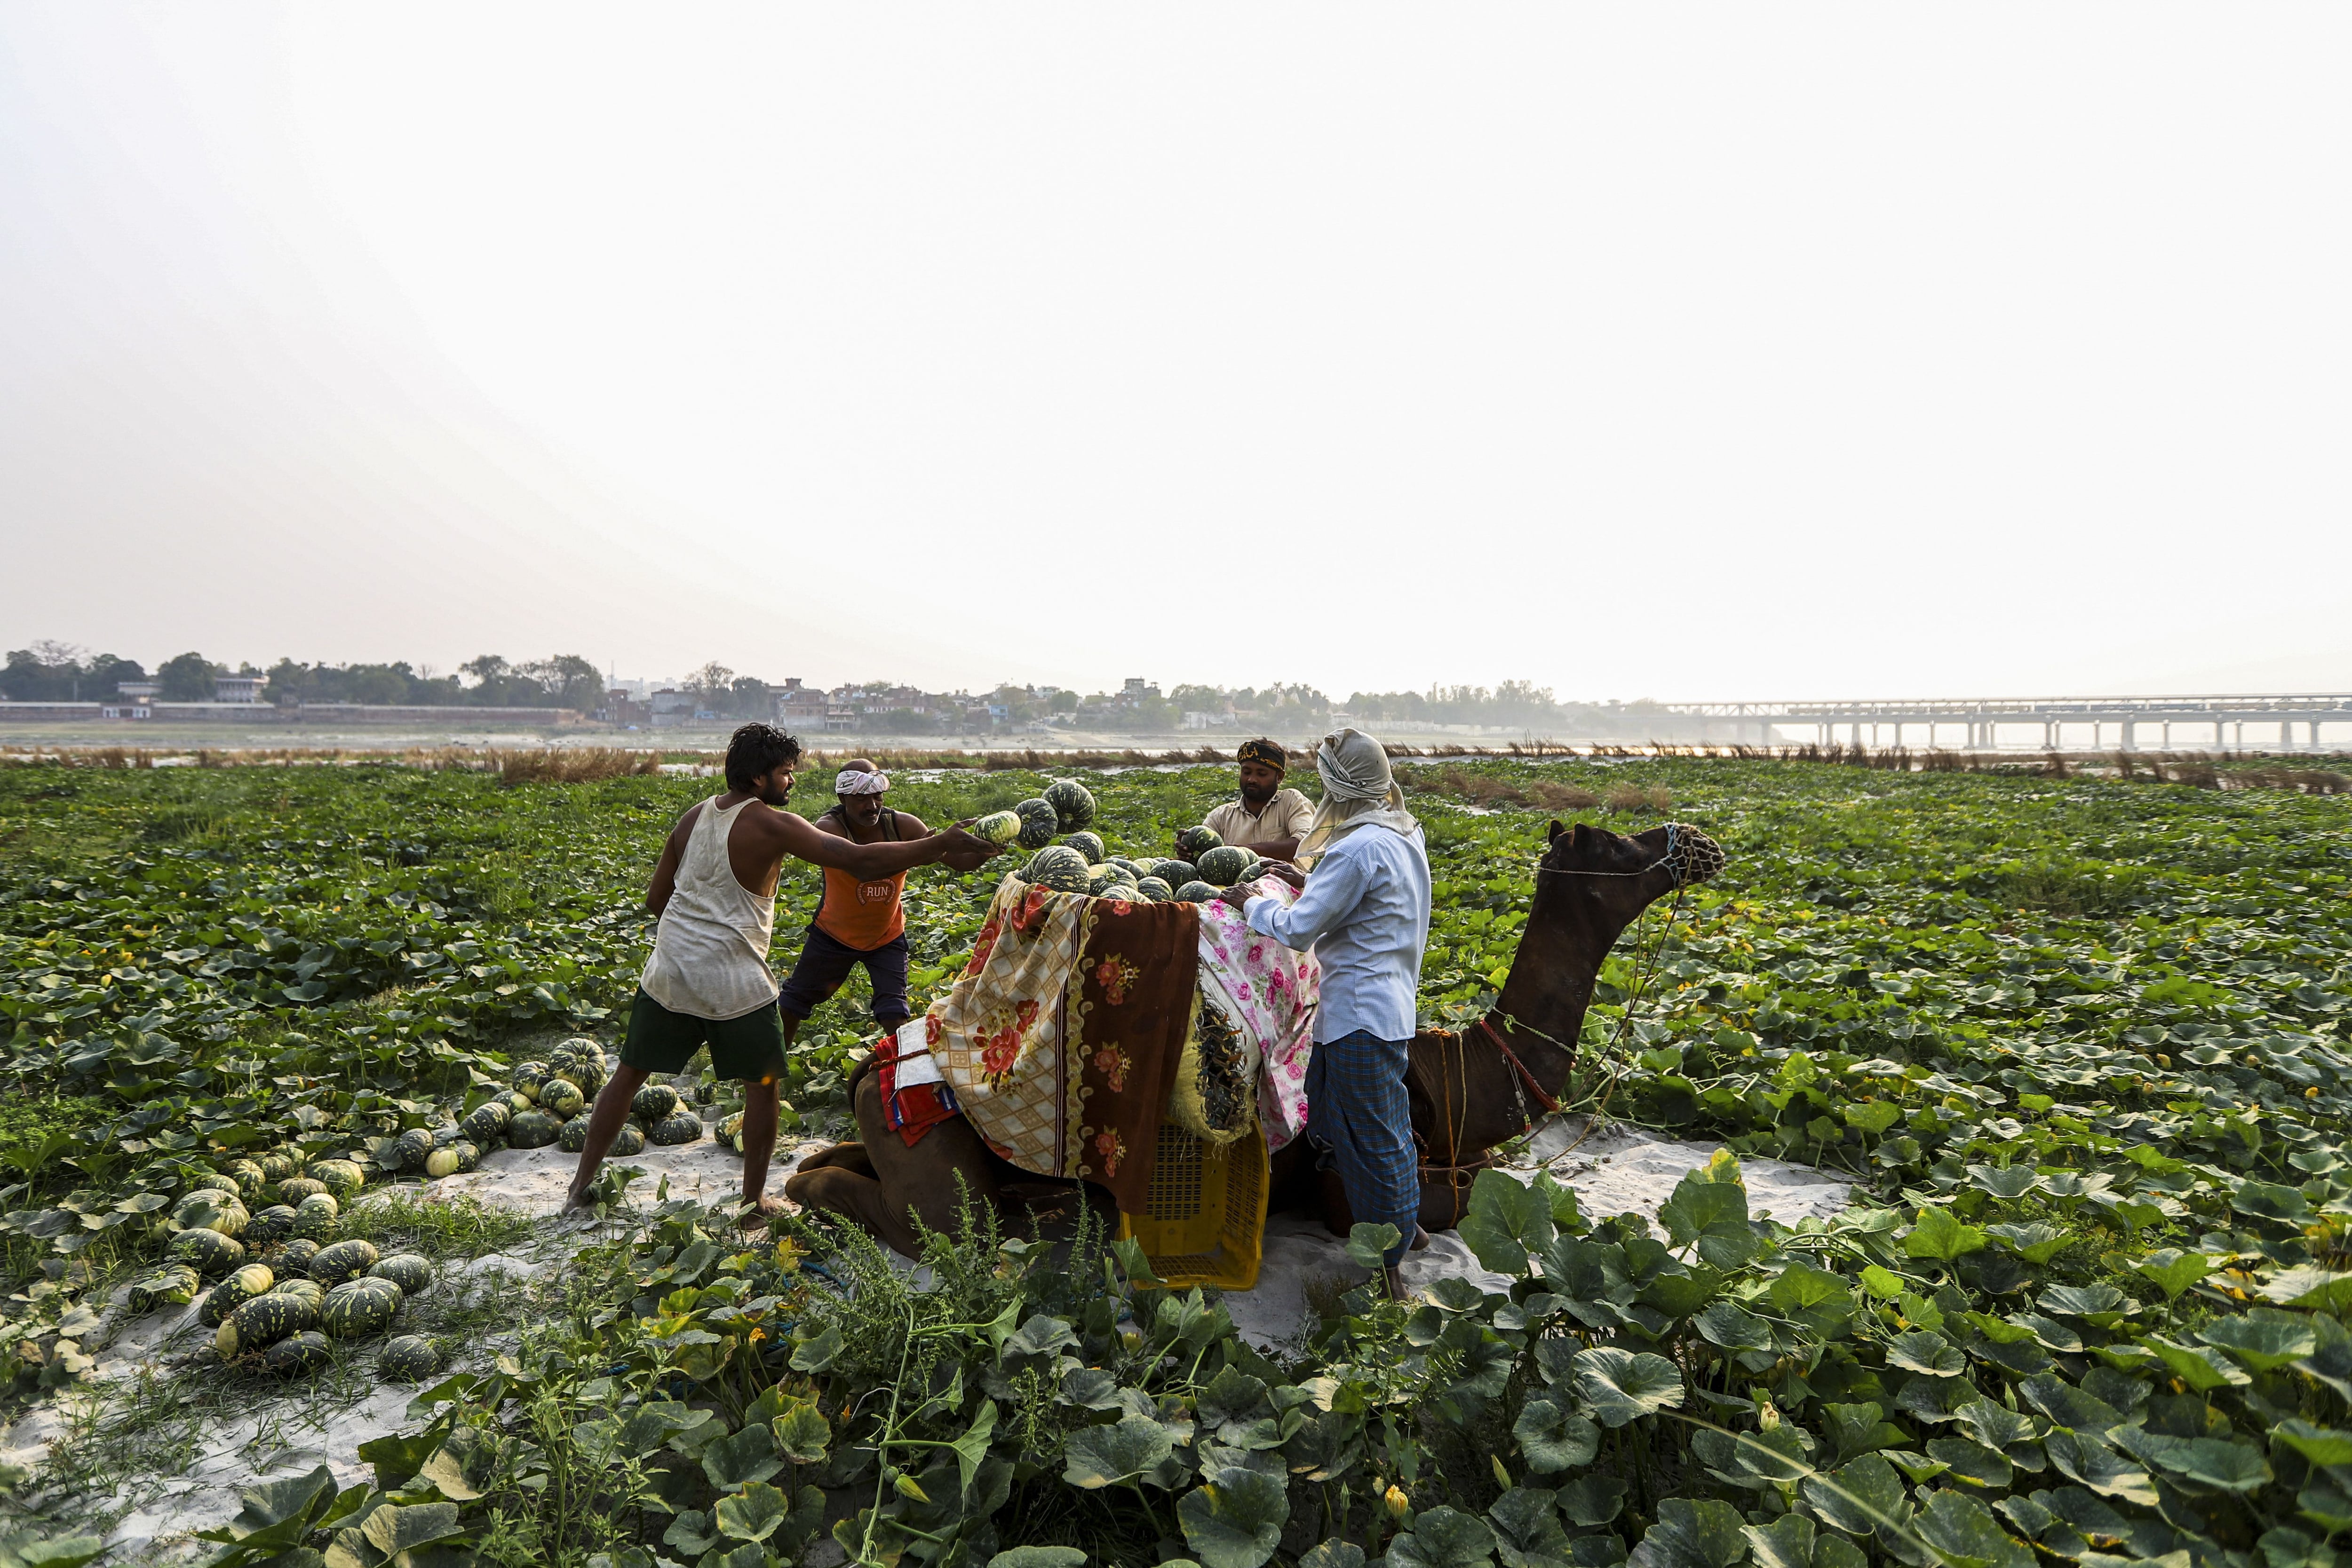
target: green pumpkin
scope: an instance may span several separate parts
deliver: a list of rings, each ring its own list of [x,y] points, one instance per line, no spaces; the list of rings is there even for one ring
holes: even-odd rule
[[[252,1218],[244,1233],[244,1238],[252,1243],[267,1246],[291,1235],[297,1216],[297,1209],[280,1203],[265,1208]]]
[[[236,1239],[211,1228],[194,1228],[179,1232],[173,1239],[169,1249],[169,1256],[195,1269],[199,1273],[210,1277],[224,1275],[243,1263],[246,1254],[245,1247]]]
[[[1113,865],[1104,863],[1089,867],[1087,892],[1094,896],[1123,896],[1132,892],[1136,884],[1129,873]]]
[[[738,1153],[742,1152],[741,1130],[744,1118],[742,1113],[737,1112],[722,1119],[717,1125],[714,1135],[717,1142]]]
[[[247,1263],[232,1271],[207,1293],[199,1312],[200,1320],[206,1325],[217,1328],[233,1311],[245,1302],[270,1291],[276,1282],[273,1271],[265,1264]]]
[[[1195,904],[1205,904],[1213,901],[1218,896],[1219,889],[1210,883],[1197,879],[1187,883],[1175,890],[1174,897],[1176,901]]]
[[[314,1313],[323,1306],[326,1289],[320,1282],[306,1276],[287,1278],[278,1282],[269,1293],[297,1298],[307,1302]]]
[[[314,1329],[299,1333],[269,1346],[264,1353],[265,1364],[270,1371],[284,1376],[311,1375],[325,1370],[332,1362],[331,1346],[324,1335]]]
[[[462,1166],[457,1145],[446,1148],[437,1148],[425,1157],[424,1174],[429,1178],[436,1179],[457,1174]]]
[[[1055,810],[1059,831],[1066,833],[1087,828],[1096,817],[1096,801],[1085,786],[1075,779],[1065,779],[1053,781],[1042,793],[1042,800]],[[1089,858],[1098,859],[1098,854]]]
[[[400,1335],[388,1341],[379,1354],[378,1368],[380,1377],[386,1382],[423,1383],[438,1374],[441,1364],[440,1353],[430,1341],[420,1335]]]
[[[1156,876],[1147,876],[1140,879],[1136,885],[1138,893],[1144,900],[1154,903],[1169,902],[1173,897],[1173,889],[1163,880]]]
[[[1197,867],[1192,862],[1180,859],[1163,859],[1154,862],[1149,869],[1149,874],[1159,878],[1172,888],[1181,887],[1188,882],[1198,880]]]
[[[322,1249],[322,1244],[314,1239],[298,1238],[289,1241],[276,1250],[275,1257],[278,1267],[284,1271],[301,1270],[306,1272],[310,1263]]]
[[[1099,836],[1090,831],[1078,831],[1066,834],[1063,840],[1064,844],[1079,853],[1091,866],[1104,862],[1108,853],[1107,848]]]
[[[280,1204],[294,1205],[313,1195],[328,1193],[331,1189],[323,1180],[311,1176],[297,1176],[285,1179],[278,1185],[278,1197]]]
[[[214,1186],[202,1186],[184,1196],[173,1209],[173,1220],[183,1228],[206,1228],[232,1237],[242,1234],[251,1217],[234,1193]]]
[[[433,1135],[423,1128],[412,1128],[404,1131],[376,1151],[375,1161],[389,1171],[404,1172],[419,1170],[435,1147]]]
[[[554,1143],[560,1135],[562,1124],[547,1113],[534,1109],[518,1113],[509,1126],[508,1136],[510,1145],[518,1149],[536,1149]]]
[[[214,1344],[224,1360],[259,1351],[309,1326],[316,1321],[306,1303],[297,1297],[278,1295],[274,1291],[245,1301],[220,1323]]]
[[[583,1152],[586,1146],[591,1118],[584,1116],[575,1116],[562,1124],[558,1137],[558,1146],[562,1152],[576,1154]]]
[[[625,1124],[616,1134],[609,1153],[612,1156],[627,1157],[642,1155],[646,1146],[646,1138],[644,1129],[633,1124]]]
[[[510,1077],[515,1092],[522,1093],[536,1103],[539,1088],[554,1074],[546,1062],[540,1061],[530,1061],[518,1064]]]
[[[648,1134],[654,1144],[667,1145],[679,1145],[698,1141],[703,1134],[703,1124],[699,1117],[690,1111],[680,1108],[671,1113],[654,1124]]]
[[[400,1309],[404,1293],[390,1280],[362,1277],[330,1289],[321,1314],[320,1326],[331,1339],[350,1339],[372,1336],[388,1327]]]
[[[542,1109],[560,1118],[568,1119],[579,1114],[585,1103],[585,1098],[581,1089],[568,1079],[557,1077],[548,1081],[540,1090],[539,1103]]]
[[[1197,862],[1202,854],[1223,845],[1223,841],[1219,834],[1204,826],[1196,826],[1181,831],[1176,837],[1178,847],[1184,856]]]
[[[294,1175],[300,1168],[299,1161],[289,1153],[280,1150],[266,1155],[257,1162],[266,1182],[273,1183],[279,1182]]]
[[[1013,810],[997,810],[979,817],[972,821],[969,830],[972,834],[1002,849],[1013,845],[1021,834],[1023,828],[1022,818]]]
[[[1219,887],[1229,886],[1241,880],[1255,859],[1247,851],[1234,846],[1220,846],[1202,852],[1197,861],[1201,880]]]
[[[309,1197],[296,1208],[290,1229],[294,1237],[322,1245],[332,1239],[338,1226],[339,1211],[332,1197],[320,1194]]]
[[[316,1162],[310,1169],[310,1176],[321,1184],[326,1191],[340,1198],[348,1198],[358,1195],[364,1187],[366,1179],[365,1171],[356,1163],[346,1158]]]
[[[518,1091],[510,1091],[503,1096],[503,1102],[511,1114],[519,1114],[535,1108],[535,1101],[529,1095]]]
[[[381,1255],[373,1244],[363,1239],[352,1239],[324,1248],[310,1261],[307,1270],[310,1278],[331,1289],[346,1281],[361,1278],[378,1263]]]
[[[475,1108],[459,1124],[462,1137],[478,1145],[494,1144],[503,1135],[513,1113],[503,1100],[490,1100]]]
[[[1028,883],[1057,892],[1084,893],[1088,885],[1088,865],[1084,856],[1067,844],[1056,844],[1039,850],[1027,862],[1021,874]]]
[[[224,1172],[210,1172],[195,1179],[192,1190],[211,1189],[226,1192],[233,1197],[240,1195],[242,1190],[236,1177]]]
[[[429,1286],[433,1277],[432,1265],[423,1256],[412,1252],[394,1254],[382,1259],[366,1270],[369,1277],[391,1280],[408,1296],[419,1293]]]
[[[192,1301],[201,1287],[201,1276],[194,1267],[184,1263],[165,1264],[132,1284],[129,1291],[127,1304],[129,1312],[135,1315],[146,1313],[164,1305],[184,1305]]]
[[[648,1082],[637,1091],[632,1101],[632,1113],[648,1123],[657,1122],[678,1109],[681,1102],[677,1091],[672,1085]]]
[[[1058,814],[1051,804],[1042,799],[1034,798],[1018,802],[1013,810],[1021,823],[1014,841],[1022,850],[1034,851],[1046,846],[1060,830]]]
[[[259,1194],[268,1179],[261,1165],[250,1159],[236,1159],[224,1167],[222,1174],[229,1176],[236,1182],[239,1192],[246,1197],[254,1197]]]

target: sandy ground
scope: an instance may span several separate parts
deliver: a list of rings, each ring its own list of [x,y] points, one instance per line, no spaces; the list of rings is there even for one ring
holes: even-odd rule
[[[135,1558],[224,1522],[238,1510],[238,1492],[257,1482],[327,1465],[345,1486],[371,1479],[357,1447],[405,1427],[414,1387],[394,1384],[355,1405],[330,1408],[289,1396],[205,1429],[191,1467],[124,1517],[108,1539],[122,1558]],[[1634,1210],[1652,1218],[1685,1173],[1706,1164],[1715,1145],[1669,1141],[1629,1129],[1613,1128],[1567,1147],[1583,1130],[1580,1122],[1550,1128],[1523,1156],[1515,1173],[1526,1180],[1544,1167],[1579,1192],[1586,1214],[1598,1217]],[[593,1227],[558,1218],[575,1157],[552,1148],[495,1151],[475,1170],[424,1187],[432,1197],[470,1196],[522,1211],[544,1222],[535,1243],[446,1268],[436,1291],[477,1290],[495,1273],[543,1274],[562,1267]],[[1257,1288],[1223,1298],[1238,1326],[1252,1342],[1270,1349],[1295,1344],[1308,1323],[1311,1301],[1362,1278],[1339,1242],[1316,1222],[1276,1217],[1268,1225]],[[101,1396],[106,1385],[147,1368],[160,1373],[210,1338],[193,1304],[114,1324],[85,1397]],[[709,1139],[683,1146],[655,1147],[622,1163],[646,1171],[629,1190],[633,1202],[649,1204],[665,1178],[668,1197],[716,1201],[740,1190],[740,1157]],[[1848,1185],[1801,1166],[1753,1158],[1742,1163],[1752,1211],[1788,1224],[1835,1213],[1849,1202]],[[1423,1288],[1448,1275],[1502,1290],[1508,1280],[1483,1269],[1456,1235],[1447,1231],[1407,1259],[1402,1270],[1409,1287]],[[51,1400],[0,1433],[0,1459],[38,1471],[70,1421],[67,1406]],[[824,1145],[806,1140],[779,1149],[771,1190],[805,1153]]]

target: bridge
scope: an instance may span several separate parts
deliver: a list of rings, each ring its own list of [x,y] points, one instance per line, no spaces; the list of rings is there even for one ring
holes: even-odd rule
[[[2001,747],[2159,748],[2319,750],[2324,725],[2352,726],[2352,694],[2274,694],[2111,697],[2101,696],[1658,704],[1659,710],[1698,727],[1705,737],[1770,745],[1792,739],[1890,746],[1908,744],[1990,749]]]

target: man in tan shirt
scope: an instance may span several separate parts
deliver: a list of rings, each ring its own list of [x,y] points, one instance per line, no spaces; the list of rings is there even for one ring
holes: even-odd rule
[[[1218,834],[1223,843],[1245,848],[1264,859],[1287,861],[1293,857],[1315,813],[1315,804],[1297,789],[1282,786],[1287,760],[1284,748],[1266,737],[1244,741],[1238,753],[1239,798],[1217,807],[1205,815],[1202,825]]]

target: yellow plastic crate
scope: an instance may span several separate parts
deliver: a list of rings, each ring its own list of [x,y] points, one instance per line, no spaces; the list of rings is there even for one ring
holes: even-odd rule
[[[1120,1235],[1139,1240],[1158,1276],[1175,1287],[1207,1286],[1237,1291],[1253,1289],[1260,1268],[1269,1180],[1265,1138],[1255,1132],[1217,1148],[1207,1145],[1180,1125],[1164,1120],[1159,1130],[1146,1215],[1121,1214]]]

